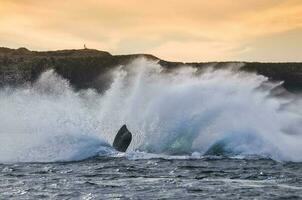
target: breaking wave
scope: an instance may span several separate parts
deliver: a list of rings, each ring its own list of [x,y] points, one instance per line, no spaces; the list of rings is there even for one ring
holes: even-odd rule
[[[136,151],[158,154],[171,155],[203,155],[210,151],[212,147],[218,144],[224,144],[225,151],[240,155],[252,155],[267,156],[276,160],[297,161],[302,161],[302,123],[301,98],[291,96],[285,97],[273,95],[282,83],[272,83],[265,77],[250,73],[241,72],[235,69],[215,70],[209,68],[202,71],[186,66],[170,72],[163,72],[163,68],[156,62],[143,59],[138,59],[126,66],[121,66],[113,72],[113,81],[109,89],[101,95],[92,89],[76,91],[70,86],[69,82],[60,77],[52,70],[44,72],[34,84],[17,88],[4,88],[0,90],[0,125],[1,129],[0,152],[0,162],[28,162],[37,161],[45,162],[69,160],[79,160],[100,154],[111,155],[116,153],[110,146],[118,129],[125,123],[133,134],[133,141],[130,147],[131,154]]]

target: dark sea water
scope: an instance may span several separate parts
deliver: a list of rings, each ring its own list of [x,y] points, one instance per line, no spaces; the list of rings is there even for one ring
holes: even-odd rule
[[[196,159],[165,159],[161,158],[147,159],[131,159],[123,157],[97,157],[87,160],[76,162],[48,163],[20,163],[0,165],[0,195],[1,199],[302,199],[302,163],[285,162],[278,162],[268,159],[253,158],[243,159],[215,157],[211,157]]]

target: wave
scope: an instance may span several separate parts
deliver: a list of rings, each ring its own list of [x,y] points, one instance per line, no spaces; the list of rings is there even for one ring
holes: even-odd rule
[[[59,76],[52,70],[44,72],[34,84],[17,88],[4,88],[0,90],[0,103],[1,107],[0,116],[1,137],[0,144],[0,162],[27,162],[38,161],[47,162],[65,160],[78,160],[97,155],[111,155],[115,152],[110,146],[118,129],[125,123],[133,134],[133,141],[130,147],[130,152],[140,151],[160,155],[189,155],[196,154],[205,155],[219,144],[226,153],[234,155],[252,155],[267,156],[276,160],[295,161],[302,161],[302,149],[298,147],[302,144],[302,123],[301,98],[297,96],[277,96],[273,94],[283,83],[272,83],[264,76],[238,71],[238,67],[216,70],[209,68],[202,70],[198,70],[189,66],[184,66],[171,72],[166,72],[157,62],[144,59],[137,59],[128,65],[120,67],[112,72],[113,80],[110,87],[103,95],[91,89],[75,91],[68,81]]]

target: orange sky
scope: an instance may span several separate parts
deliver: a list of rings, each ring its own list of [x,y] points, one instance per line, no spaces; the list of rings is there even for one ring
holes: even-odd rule
[[[88,47],[108,51],[114,54],[149,53],[164,59],[178,61],[211,61],[234,60],[261,61],[302,61],[302,0],[158,0],[0,0],[0,46],[15,48],[23,46],[33,50],[47,50],[77,48],[83,48],[84,42]]]

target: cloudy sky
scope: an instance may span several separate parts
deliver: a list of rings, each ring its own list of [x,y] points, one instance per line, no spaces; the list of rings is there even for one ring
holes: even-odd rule
[[[302,61],[302,0],[157,0],[0,0],[0,46],[15,48],[23,46],[33,50],[53,50],[58,49],[83,48],[83,43],[89,48],[93,48],[108,51],[113,54],[150,53],[167,60],[180,61],[210,61],[233,60],[262,61]]]

